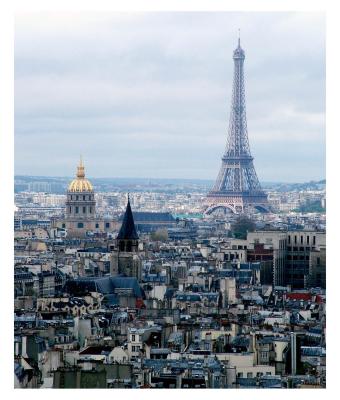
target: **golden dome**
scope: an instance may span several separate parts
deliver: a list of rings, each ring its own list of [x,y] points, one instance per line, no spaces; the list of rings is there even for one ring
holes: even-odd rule
[[[69,184],[68,189],[69,192],[78,192],[76,193],[83,192],[93,192],[93,187],[89,180],[88,181],[85,177],[85,169],[83,163],[81,158],[80,162],[77,168],[77,177]]]

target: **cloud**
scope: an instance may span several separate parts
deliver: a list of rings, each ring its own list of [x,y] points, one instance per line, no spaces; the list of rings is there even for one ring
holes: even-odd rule
[[[233,68],[232,53],[237,41],[237,29],[241,27],[241,42],[246,52],[245,73],[249,139],[259,177],[263,180],[299,180],[323,177],[325,167],[325,17],[319,13],[226,13],[222,12],[162,13],[29,14],[17,16],[15,36],[15,169],[18,174],[72,175],[80,152],[88,161],[89,174],[93,176],[121,176],[150,177],[179,177],[216,179],[226,140],[230,108]],[[312,163],[315,167],[308,170],[304,167]],[[294,173],[286,166],[295,165]],[[57,161],[51,163],[51,152]],[[277,163],[279,149],[281,162]]]

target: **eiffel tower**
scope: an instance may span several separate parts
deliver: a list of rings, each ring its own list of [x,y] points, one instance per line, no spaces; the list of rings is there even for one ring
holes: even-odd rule
[[[244,213],[257,210],[261,212],[269,212],[269,206],[266,195],[262,189],[257,176],[250,151],[247,128],[245,100],[244,73],[244,67],[245,51],[240,47],[240,37],[238,40],[238,47],[233,51],[234,69],[232,100],[227,145],[222,160],[222,164],[214,186],[205,199],[205,215],[230,212],[237,214]]]

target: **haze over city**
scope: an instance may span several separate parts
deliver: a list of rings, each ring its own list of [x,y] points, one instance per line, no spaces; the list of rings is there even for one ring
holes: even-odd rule
[[[27,175],[72,176],[80,153],[84,157],[87,173],[90,177],[187,178],[216,180],[227,137],[233,73],[232,53],[236,46],[240,27],[242,48],[246,51],[245,68],[245,82],[249,140],[256,170],[261,181],[300,182],[325,178],[325,17],[319,13],[191,13],[55,14],[19,15],[16,20],[15,67],[15,174]]]

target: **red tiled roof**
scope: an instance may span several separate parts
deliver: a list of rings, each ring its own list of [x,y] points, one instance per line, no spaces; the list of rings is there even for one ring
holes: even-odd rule
[[[325,303],[325,296],[321,295],[316,295],[315,302],[319,304],[321,303]]]
[[[312,294],[310,293],[290,292],[292,293],[287,293],[287,299],[294,300],[301,300],[308,301],[312,300]]]

